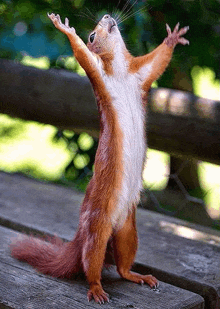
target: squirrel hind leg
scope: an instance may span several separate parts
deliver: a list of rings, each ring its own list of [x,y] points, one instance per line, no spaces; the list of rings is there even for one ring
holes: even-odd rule
[[[101,304],[109,301],[108,295],[103,289],[101,283],[101,274],[103,267],[104,263],[107,244],[111,236],[112,232],[112,228],[110,220],[104,223],[99,221],[98,225],[96,220],[90,222],[88,226],[84,231],[82,254],[82,261],[83,267],[87,280],[89,284],[89,290],[87,296],[89,301],[93,299],[96,301],[94,302]],[[88,232],[87,228],[91,231],[97,231],[94,233]]]
[[[137,248],[137,243],[138,243],[136,226],[135,215],[135,208],[132,213],[128,217],[124,225],[114,236],[113,242],[114,246],[114,250],[115,260],[118,272],[122,278],[126,279],[135,283],[142,284],[147,283],[151,288],[155,288],[159,286],[157,279],[151,275],[143,275],[133,272],[130,270],[134,261]]]
[[[115,265],[116,264],[115,261],[114,252],[113,241],[113,237],[111,236],[107,244],[107,248],[106,250],[104,264],[104,268],[108,268],[107,269],[112,265]]]

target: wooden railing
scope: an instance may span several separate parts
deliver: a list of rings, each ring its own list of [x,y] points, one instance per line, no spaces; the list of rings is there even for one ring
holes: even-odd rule
[[[94,96],[90,83],[87,77],[82,77],[74,73],[62,70],[51,69],[49,70],[41,70],[36,68],[24,66],[18,63],[12,61],[0,59],[0,113],[4,113],[27,120],[32,120],[54,125],[62,129],[70,129],[79,132],[85,131],[94,136],[98,136],[99,130],[98,114]],[[149,147],[167,152],[173,155],[190,158],[191,157],[201,160],[220,164],[220,102],[197,97],[191,93],[163,88],[159,88],[150,90],[147,118],[147,127],[148,143]]]

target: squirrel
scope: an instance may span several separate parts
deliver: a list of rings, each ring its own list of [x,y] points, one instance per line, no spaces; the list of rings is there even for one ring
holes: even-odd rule
[[[95,159],[93,176],[87,188],[81,209],[78,229],[72,241],[65,243],[59,241],[45,242],[37,238],[27,236],[21,240],[17,240],[11,247],[12,256],[20,260],[26,261],[41,272],[55,277],[68,278],[82,271],[86,276],[89,286],[87,297],[89,301],[93,299],[99,304],[109,301],[109,296],[103,289],[101,283],[101,274],[103,266],[114,258],[117,270],[121,277],[136,283],[142,284],[146,283],[152,288],[158,287],[158,280],[151,275],[143,275],[130,271],[137,249],[138,242],[135,213],[142,188],[142,173],[145,161],[146,153],[145,124],[145,112],[147,101],[147,94],[152,84],[165,70],[171,59],[175,44],[189,44],[189,41],[182,37],[190,27],[185,27],[179,30],[179,22],[175,27],[173,33],[168,25],[166,25],[168,36],[164,39],[163,43],[150,53],[139,57],[134,57],[128,52],[118,27],[116,20],[106,13],[89,36],[87,46],[77,35],[74,28],[69,26],[69,21],[66,17],[64,25],[58,15],[48,14],[55,27],[68,37],[76,59],[85,71],[92,84],[97,101],[100,118],[100,137]]]

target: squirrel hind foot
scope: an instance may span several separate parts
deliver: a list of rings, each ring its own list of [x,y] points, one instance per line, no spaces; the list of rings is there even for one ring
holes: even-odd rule
[[[109,296],[103,289],[101,285],[102,284],[93,284],[89,286],[91,287],[90,288],[87,294],[87,297],[88,301],[92,301],[90,300],[94,299],[96,303],[103,304],[106,302],[109,302]]]
[[[119,272],[120,276],[125,279],[133,282],[136,283],[143,285],[145,283],[147,284],[153,289],[157,288],[159,286],[159,282],[158,281],[154,276],[150,275],[144,275],[129,271],[124,271],[126,272],[120,271]]]

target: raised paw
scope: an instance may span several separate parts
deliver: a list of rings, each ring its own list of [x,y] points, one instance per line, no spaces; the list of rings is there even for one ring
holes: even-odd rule
[[[87,297],[88,301],[92,301],[90,300],[94,299],[96,303],[103,304],[106,302],[109,302],[109,295],[103,290],[101,286],[97,285],[92,285],[89,290],[87,294]]]
[[[167,28],[168,37],[163,41],[170,47],[175,47],[175,45],[179,43],[183,45],[189,44],[189,41],[182,37],[181,36],[185,34],[189,29],[189,26],[184,27],[179,30],[179,23],[176,25],[173,32],[171,30],[168,24],[166,24],[166,30]]]
[[[69,27],[69,22],[68,18],[65,18],[65,24],[63,24],[59,15],[60,14],[55,15],[54,13],[50,14],[49,13],[47,14],[48,16],[51,20],[56,28],[60,30],[62,32],[66,34],[75,34],[75,29],[73,27]]]

